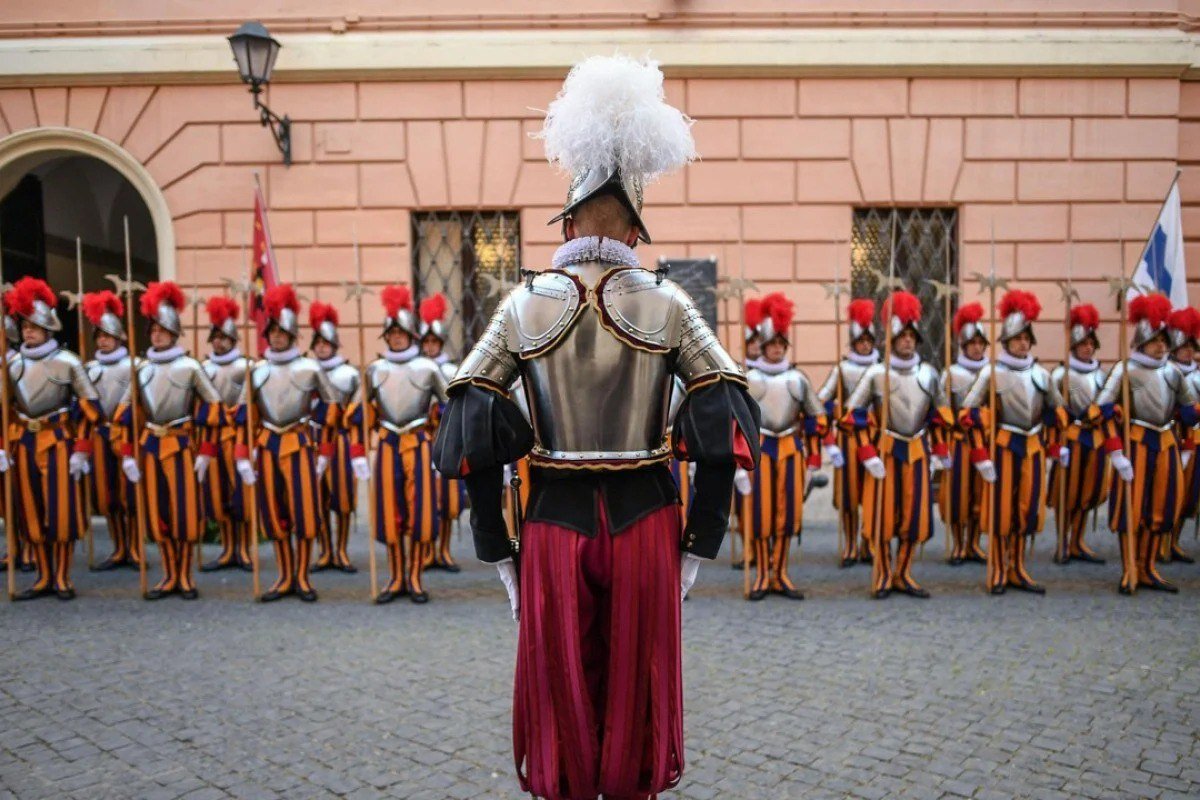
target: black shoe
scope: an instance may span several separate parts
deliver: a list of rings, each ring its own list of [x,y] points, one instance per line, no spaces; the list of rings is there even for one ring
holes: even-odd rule
[[[36,571],[36,564],[29,562],[18,562],[17,567],[17,571],[24,573],[30,573]]]
[[[200,571],[206,573],[235,568],[237,565],[234,560],[223,561],[219,558],[201,565]]]
[[[1118,594],[1125,596],[1131,596],[1133,593],[1129,587],[1122,583],[1118,587]]]
[[[1148,590],[1176,594],[1179,592],[1178,587],[1167,581],[1155,578],[1139,583],[1139,588],[1143,588]]]
[[[1020,591],[1034,594],[1043,595],[1046,593],[1045,587],[1032,581],[1021,580],[1009,584],[1010,587]]]
[[[968,556],[964,560],[971,563],[982,564],[987,564],[986,554],[973,554]]]
[[[164,589],[156,587],[147,591],[143,596],[146,601],[156,601],[167,597],[175,593],[176,589]]]
[[[348,574],[356,574],[359,569],[352,564],[348,562],[340,564],[336,564],[336,568],[342,572]]]
[[[199,595],[198,589],[194,588],[182,590],[179,593],[182,599],[187,601],[198,599]]]
[[[744,561],[731,562],[731,569],[735,571],[739,571],[744,569]]]
[[[49,585],[40,589],[34,588],[30,588],[18,593],[12,597],[13,601],[18,602],[27,601],[50,595],[55,593],[53,587]]]
[[[908,596],[920,599],[929,599],[930,593],[922,587],[918,585],[905,583],[895,589],[897,591]]]
[[[990,594],[995,595],[1002,595],[1006,593],[1006,586],[1002,584],[991,587]]]
[[[758,589],[753,589],[749,594],[747,598],[748,600],[757,602],[765,598],[766,594],[766,590]]]
[[[1070,555],[1062,556],[1056,553],[1052,559],[1053,563],[1060,565],[1065,565],[1070,563],[1075,558],[1079,558],[1079,560],[1087,560],[1081,557],[1075,557]]]
[[[268,603],[278,601],[289,595],[294,593],[294,588],[290,588],[282,591],[275,589],[269,590],[259,597],[261,603]]]
[[[76,597],[76,593],[73,587],[69,587],[61,589],[56,589],[55,592],[56,597],[61,601],[68,601],[72,600]]]
[[[309,603],[316,602],[318,598],[317,592],[311,588],[305,589],[299,588],[296,593],[301,601]]]
[[[1171,557],[1172,561],[1188,564],[1194,564],[1196,559],[1189,555],[1182,550],[1177,548],[1171,550]]]
[[[960,566],[964,563],[964,559],[958,556],[954,556],[947,560],[947,564],[955,567]]]
[[[1106,559],[1096,556],[1093,554],[1084,552],[1070,557],[1073,560],[1094,564],[1106,564]]]
[[[236,564],[237,568],[243,571],[248,572],[253,572],[254,569],[252,561],[243,561],[239,559]]]
[[[858,563],[866,565],[871,565],[873,562],[873,558],[869,553],[864,555],[860,555],[858,559]]]
[[[447,562],[445,563],[440,563],[436,564],[437,568],[438,568],[450,573],[457,573],[461,572],[461,567],[457,563],[451,562]]]
[[[887,599],[891,595],[891,590],[885,588],[874,591],[873,598],[877,600]]]
[[[423,591],[415,591],[410,593],[410,600],[415,604],[424,604],[429,602],[429,596],[427,592]]]
[[[391,590],[385,589],[376,596],[374,602],[379,605],[388,604],[394,601],[398,595],[398,593]]]
[[[851,557],[846,557],[841,560],[839,564],[839,568],[844,569],[852,567],[856,565],[858,559]]]
[[[310,571],[315,573],[327,571],[336,567],[335,563],[331,559],[323,562],[318,562],[313,564]]]
[[[804,596],[802,592],[796,589],[788,588],[784,588],[777,591],[777,593],[786,598],[793,600],[803,600]]]
[[[90,571],[95,572],[105,572],[115,570],[123,566],[123,561],[119,560],[114,560],[111,556],[98,564],[90,568]]]

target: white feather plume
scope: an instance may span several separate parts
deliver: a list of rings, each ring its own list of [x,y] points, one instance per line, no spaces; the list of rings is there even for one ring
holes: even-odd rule
[[[556,98],[549,106],[539,138],[543,139],[547,158],[573,176],[593,169],[611,171],[616,167],[623,175],[647,181],[678,168],[697,157],[691,130],[692,120],[665,101],[662,73],[657,62],[650,60],[639,61],[624,55],[590,57],[573,67]]]

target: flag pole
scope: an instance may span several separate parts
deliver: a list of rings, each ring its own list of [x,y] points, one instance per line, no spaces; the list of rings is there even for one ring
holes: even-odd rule
[[[253,368],[254,360],[251,355],[253,344],[252,308],[254,291],[253,271],[245,257],[245,232],[242,245],[243,261],[247,276],[246,285],[245,312],[243,320],[243,327],[246,344],[244,386],[245,417],[244,424],[247,452],[253,454],[255,448],[253,415],[255,410],[253,380]],[[245,508],[248,543],[251,557],[253,598],[257,600],[261,595],[259,542],[258,538],[257,499],[257,488],[255,484],[247,484],[243,481],[243,492],[248,494]]]
[[[140,469],[141,466],[140,429],[138,423],[138,414],[140,403],[140,391],[138,383],[134,317],[134,298],[135,286],[132,277],[131,251],[128,218],[127,214],[123,219],[125,266],[125,281],[124,286],[127,293],[126,314],[127,336],[130,352],[130,441],[132,449],[132,457]],[[148,593],[148,576],[145,510],[142,497],[143,492],[140,486],[135,486],[134,491],[139,559],[139,584],[143,597]]]
[[[884,312],[881,319],[885,339],[884,346],[884,377],[883,398],[877,442],[882,447],[889,425],[891,390],[891,360],[892,344],[891,321],[894,310],[890,295],[894,279],[898,220],[893,208],[890,219],[890,236],[891,242],[888,278],[882,307]],[[873,516],[874,528],[872,538],[875,550],[872,560],[872,584],[882,590],[890,590],[890,586],[881,588],[885,559],[890,560],[890,552],[883,529],[883,506],[885,477],[875,481],[875,506]],[[879,457],[883,459],[884,453],[880,448]]]
[[[85,321],[82,303],[84,292],[81,237],[77,236],[76,241],[77,293],[74,299],[77,313],[77,329],[78,355],[81,363],[86,363],[86,344]],[[86,539],[87,561],[89,570],[94,567],[94,541],[91,499],[91,484],[89,476],[83,475],[82,480],[83,515],[86,522]]]
[[[1070,393],[1071,319],[1073,300],[1072,274],[1073,270],[1073,240],[1068,240],[1068,259],[1065,295],[1064,341],[1063,376],[1061,391],[1061,398],[1068,415],[1068,423],[1071,412]],[[1069,540],[1072,521],[1067,506],[1067,492],[1066,487],[1069,476],[1070,466],[1063,468],[1060,461],[1055,470],[1059,477],[1058,486],[1058,510],[1056,514],[1056,521],[1058,529],[1058,561],[1065,564],[1069,558]],[[1064,434],[1061,446],[1067,448],[1067,441]],[[1083,510],[1084,520],[1086,523],[1086,510]]]
[[[367,291],[365,284],[356,226],[353,233],[357,282],[353,290],[356,300],[358,324],[359,358],[359,395],[360,437],[365,456],[369,459],[370,445],[370,428],[368,424],[368,393],[366,363],[365,324],[363,312],[363,296]],[[375,533],[377,526],[375,507],[372,495],[372,482],[369,478],[367,482],[367,498],[369,529],[367,533],[370,591],[372,601],[377,597],[377,562],[375,548]]]

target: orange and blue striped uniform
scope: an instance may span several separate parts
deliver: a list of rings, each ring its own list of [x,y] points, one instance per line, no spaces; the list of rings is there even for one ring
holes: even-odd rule
[[[318,532],[320,550],[316,569],[335,567],[352,570],[347,549],[350,530],[350,517],[356,510],[357,482],[354,477],[351,460],[351,433],[346,423],[344,406],[331,404],[318,396],[313,404],[311,421],[314,433],[318,440],[318,452],[327,459],[327,467],[319,479],[321,527]],[[334,539],[336,525],[336,544]]]
[[[956,424],[947,434],[948,454],[952,463],[951,468],[941,475],[938,498],[940,516],[947,527],[958,526],[964,531],[977,530],[981,524],[986,489],[985,482],[972,465],[971,454],[987,448],[986,435],[979,427],[964,428]],[[964,536],[963,542],[955,542],[959,557],[966,558],[976,558],[980,557],[975,540]]]
[[[1063,556],[1078,557],[1085,553],[1092,555],[1083,542],[1087,513],[1101,505],[1108,493],[1110,472],[1104,447],[1105,431],[1085,417],[1070,419],[1065,429],[1052,435],[1052,441],[1060,447],[1067,447],[1070,454],[1069,466],[1064,470],[1056,462],[1051,465],[1048,487],[1048,503],[1071,527],[1066,553],[1059,553],[1060,561]],[[1065,478],[1065,486],[1060,488],[1060,483]]]

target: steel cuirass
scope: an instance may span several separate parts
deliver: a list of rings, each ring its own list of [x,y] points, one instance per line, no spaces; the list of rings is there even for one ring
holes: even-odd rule
[[[1065,404],[1071,420],[1078,421],[1085,416],[1089,407],[1094,403],[1105,382],[1105,371],[1099,367],[1086,372],[1071,368],[1067,380],[1068,397]],[[1059,365],[1051,372],[1051,380],[1055,388],[1062,393],[1064,365]]]
[[[798,369],[793,367],[774,375],[753,367],[746,372],[749,395],[759,404],[761,415],[761,433],[775,437],[785,437],[795,432],[797,423],[801,414],[813,419],[824,413],[823,408],[806,375]]]
[[[347,363],[344,362],[333,367],[325,369],[325,374],[334,390],[338,403],[345,405],[357,393],[360,381],[359,370]]]
[[[848,409],[871,408],[880,420],[886,385],[890,374],[890,401],[888,415],[888,429],[891,434],[906,438],[913,438],[925,432],[930,415],[943,401],[943,393],[937,372],[931,365],[919,361],[915,366],[899,368],[894,366],[889,370],[882,364],[875,364],[868,368],[846,404]]]
[[[99,397],[82,364],[75,354],[60,347],[41,358],[33,358],[20,354],[11,361],[8,367],[13,387],[13,398],[19,413],[29,418],[39,418],[68,408],[73,397],[91,400],[98,403]]]
[[[210,358],[204,361],[202,365],[206,374],[217,390],[223,404],[231,408],[236,406],[241,402],[249,359],[243,356],[239,356],[231,361],[224,363],[217,363]]]
[[[336,391],[316,360],[306,357],[298,356],[286,362],[259,361],[252,370],[252,381],[255,403],[264,427],[279,432],[307,422],[312,398],[314,392],[329,404],[338,403]]]
[[[105,420],[112,420],[120,403],[126,397],[131,375],[130,355],[110,363],[102,363],[97,360],[89,361],[86,366],[86,372],[97,392],[100,410]]]
[[[851,395],[863,376],[872,365],[860,363],[848,358],[843,358],[831,371],[816,394],[822,403],[837,401],[838,383],[839,377],[841,384],[841,396],[843,401]]]
[[[438,364],[425,356],[417,356],[402,363],[392,362],[385,358],[376,360],[368,367],[367,378],[370,400],[375,407],[381,426],[394,432],[404,432],[426,424],[430,407],[435,402],[447,402],[447,382]]]
[[[1149,366],[1131,360],[1114,366],[1095,401],[1099,405],[1119,405],[1123,402],[1121,384],[1123,375],[1128,368],[1131,400],[1130,420],[1134,423],[1157,430],[1165,430],[1173,426],[1178,406],[1195,404],[1197,396],[1190,383],[1168,362],[1158,366]]]
[[[1030,434],[1041,430],[1044,412],[1058,408],[1061,404],[1059,392],[1046,370],[1035,362],[1025,368],[1015,368],[999,361],[995,366],[996,399],[999,406],[998,410],[992,409],[999,428],[1022,434]],[[977,408],[989,403],[991,364],[981,369],[963,404],[967,408]]]
[[[206,402],[217,404],[221,403],[221,396],[197,360],[189,356],[183,355],[166,362],[158,362],[148,359],[140,360],[137,373],[139,402],[146,415],[146,423],[167,426],[188,421],[192,418],[194,402],[197,395]]]
[[[954,363],[949,367],[950,389],[950,395],[948,399],[952,410],[955,414],[962,409],[965,398],[978,376],[980,370],[973,370],[959,363]],[[939,379],[940,383],[945,387],[946,381],[946,374],[944,370]]]

